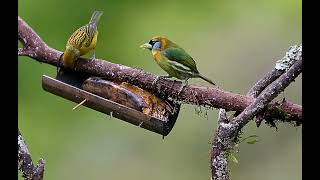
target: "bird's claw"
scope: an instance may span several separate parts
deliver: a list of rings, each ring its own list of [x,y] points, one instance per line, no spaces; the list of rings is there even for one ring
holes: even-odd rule
[[[153,86],[156,85],[157,81],[161,79],[167,78],[171,78],[171,76],[157,76],[156,78],[152,83]]]
[[[170,90],[171,90],[176,82],[176,80],[173,80],[172,85],[171,83]]]
[[[96,58],[95,50],[94,49],[93,54],[91,60],[95,60]]]
[[[157,76],[153,82],[152,81],[152,86],[155,86],[157,82],[160,78],[160,76]]]
[[[183,82],[182,83],[182,84],[177,94],[177,98],[179,96],[185,86],[186,87],[188,85],[188,81],[187,80]]]
[[[57,75],[59,73],[61,66],[61,60],[63,57],[64,53],[62,53],[59,58],[57,65]]]

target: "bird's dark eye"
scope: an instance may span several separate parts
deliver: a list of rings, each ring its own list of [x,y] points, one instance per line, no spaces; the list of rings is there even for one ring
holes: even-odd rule
[[[150,40],[149,43],[152,47],[157,41],[155,40]]]

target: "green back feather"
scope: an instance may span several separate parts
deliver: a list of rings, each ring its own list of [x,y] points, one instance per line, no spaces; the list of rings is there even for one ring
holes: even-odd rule
[[[172,44],[171,47],[166,49],[161,52],[163,56],[164,56],[170,60],[173,61],[180,63],[185,66],[189,67],[194,73],[198,73],[198,72],[195,61],[193,59],[190,55],[177,45],[176,44]]]

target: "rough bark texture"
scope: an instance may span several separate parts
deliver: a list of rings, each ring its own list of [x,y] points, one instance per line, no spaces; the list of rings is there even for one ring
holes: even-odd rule
[[[92,60],[80,57],[75,65],[74,71],[88,74],[110,80],[124,81],[140,87],[163,97],[168,97],[186,103],[221,108],[219,112],[219,121],[217,131],[214,136],[212,144],[211,159],[211,169],[212,179],[219,180],[230,180],[228,165],[228,154],[236,142],[239,131],[252,119],[256,116],[261,120],[262,119],[272,122],[276,119],[285,122],[293,122],[297,125],[302,125],[302,107],[287,100],[271,103],[270,102],[282,91],[301,73],[302,67],[302,46],[294,46],[290,48],[285,57],[278,61],[274,69],[268,73],[252,87],[246,95],[242,95],[228,92],[216,87],[202,87],[190,85],[185,87],[180,93],[181,82],[173,81],[166,79],[160,79],[155,86],[151,85],[157,76],[143,71],[142,69],[132,68],[122,65],[114,64],[102,59],[98,59]],[[27,56],[42,62],[56,66],[59,66],[62,53],[46,45],[38,35],[18,16],[18,32],[19,40],[24,44],[23,48],[18,49],[18,55],[23,56]],[[225,111],[237,111],[237,116],[230,120],[226,116]],[[38,168],[31,168],[27,166],[25,172],[30,172],[41,168],[41,162]],[[30,161],[27,156],[25,160],[32,163],[30,156]]]
[[[18,130],[18,168],[22,171],[24,179],[27,180],[43,180],[44,166],[45,163],[43,159],[40,159],[38,162],[37,166],[34,166],[31,156],[26,145],[23,137],[20,132],[20,130]]]
[[[230,120],[226,117],[225,110],[221,109],[219,112],[218,127],[216,132],[212,141],[211,156],[211,179],[218,180],[230,180],[228,165],[228,156],[238,139],[238,134],[245,125],[257,115],[265,110],[268,106],[270,107],[269,103],[291,83],[302,71],[302,46],[292,46],[286,55],[290,54],[299,55],[297,56],[291,56],[290,62],[288,59],[283,59],[277,63],[275,69],[269,73],[255,84],[255,85],[247,94],[253,97],[256,97],[252,103],[241,112],[237,113],[237,116]],[[291,111],[292,109],[287,107],[293,105],[284,100],[278,104],[281,104],[282,110],[278,109],[278,112],[276,116],[284,109]],[[273,116],[274,119],[274,114],[264,114],[264,117]],[[278,76],[280,72],[282,75]]]
[[[156,78],[157,76],[143,71],[142,69],[132,68],[122,65],[110,63],[106,60],[98,59],[92,60],[84,58],[79,58],[75,66],[75,71],[89,74],[111,80],[125,81],[138,86],[146,90],[157,94],[162,97],[169,97],[182,102],[191,104],[207,106],[218,108],[222,108],[228,111],[242,111],[254,101],[254,98],[238,94],[225,91],[216,87],[202,87],[190,85],[184,88],[179,95],[177,95],[182,85],[181,81],[174,81],[165,79],[161,79],[157,82],[157,86],[153,86],[152,83]],[[59,59],[61,58],[62,52],[56,50],[47,46],[41,39],[32,29],[30,26],[19,17],[18,18],[18,34],[19,38],[25,46],[18,50],[18,55],[24,56],[28,56],[39,61],[56,66],[59,64]],[[275,115],[280,108],[290,119],[278,119],[282,121],[297,121],[302,122],[302,109],[300,105],[289,103],[290,108],[283,109],[279,103],[275,103],[266,110],[267,114]],[[279,115],[278,117],[284,117]]]

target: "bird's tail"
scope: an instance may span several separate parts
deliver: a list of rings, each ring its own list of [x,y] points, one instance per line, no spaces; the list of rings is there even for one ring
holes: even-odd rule
[[[216,85],[213,81],[204,76],[200,74],[199,73],[199,78],[200,78],[204,80],[213,85]]]
[[[96,26],[96,25],[100,19],[100,18],[103,13],[103,11],[94,11],[94,13],[92,15],[90,22],[88,23],[93,24]]]

